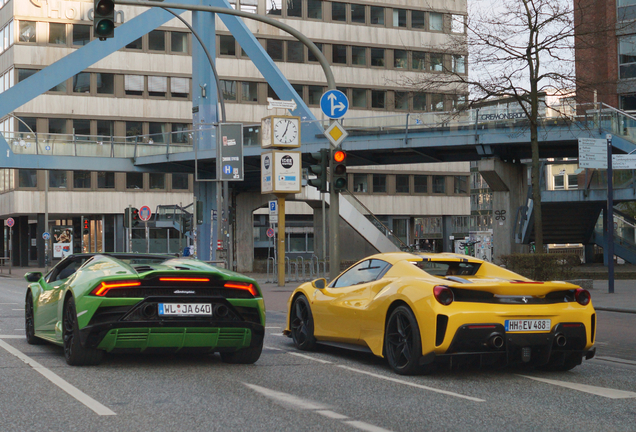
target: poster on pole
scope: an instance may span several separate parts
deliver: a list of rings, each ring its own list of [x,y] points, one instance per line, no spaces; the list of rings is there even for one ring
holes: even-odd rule
[[[53,226],[53,258],[63,258],[73,253],[73,226]]]

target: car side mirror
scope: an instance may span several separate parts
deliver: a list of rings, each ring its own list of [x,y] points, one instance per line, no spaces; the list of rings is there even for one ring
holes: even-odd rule
[[[42,273],[40,272],[28,272],[30,273],[26,273],[24,277],[29,282],[38,282],[42,277]]]
[[[321,278],[314,280],[311,282],[313,287],[319,289],[323,289],[326,287],[327,283],[326,279],[324,278]]]

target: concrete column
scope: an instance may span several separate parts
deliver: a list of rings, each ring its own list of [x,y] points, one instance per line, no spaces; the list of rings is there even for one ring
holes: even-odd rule
[[[236,249],[237,272],[252,272],[254,263],[254,246],[253,213],[256,209],[267,206],[269,201],[275,199],[274,195],[270,194],[252,193],[245,192],[236,195],[236,208],[229,211],[236,211],[236,216],[235,220],[236,226],[236,237],[234,242]]]
[[[220,188],[220,183],[212,182],[198,182],[194,181],[194,194],[199,202],[203,204],[203,224],[197,226],[197,258],[204,261],[216,260],[216,250],[217,236],[216,221],[212,221],[212,211],[216,211],[216,202],[217,184]],[[216,215],[220,215],[219,210]]]
[[[452,242],[449,237],[452,235],[452,216],[442,216],[442,252],[454,252]]]
[[[514,164],[502,161],[498,158],[489,158],[478,161],[478,170],[484,178],[493,192],[493,261],[499,256],[523,252],[523,245],[515,243],[514,236],[514,223],[518,208],[526,203],[527,189],[527,180],[526,167],[521,164]],[[497,214],[501,219],[495,219]]]

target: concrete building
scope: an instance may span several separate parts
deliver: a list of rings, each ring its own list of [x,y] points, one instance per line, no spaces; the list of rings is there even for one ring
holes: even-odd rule
[[[350,100],[349,117],[370,117],[448,111],[464,102],[466,95],[456,90],[422,93],[398,85],[405,78],[413,80],[450,70],[467,73],[467,54],[439,51],[448,37],[464,34],[465,0],[421,2],[416,0],[345,2],[310,0],[239,0],[229,2],[238,10],[274,16],[312,38],[331,63],[339,87]],[[161,144],[187,145],[192,122],[192,97],[205,89],[191,87],[193,37],[176,18],[44,93],[0,121],[0,131],[12,146],[36,145],[45,149],[58,143],[89,141],[107,153],[113,140],[126,141],[131,146]],[[154,211],[162,206],[187,205],[193,201],[193,175],[185,173],[124,173],[50,170],[48,174],[49,227],[44,226],[45,171],[0,168],[0,219],[14,218],[13,265],[27,265],[30,259],[43,263],[43,233],[57,226],[74,226],[76,235],[74,250],[99,251],[123,250],[127,245],[122,215],[125,207],[148,205]],[[407,245],[422,240],[438,240],[441,251],[444,233],[451,233],[452,217],[469,218],[469,163],[352,167],[349,176],[349,189]],[[92,2],[56,0],[27,1],[0,0],[0,93],[92,41]],[[273,113],[267,109],[267,97],[278,98],[217,16],[217,36],[213,47],[229,120],[245,123],[245,145],[259,145],[259,119]],[[322,70],[307,48],[281,31],[261,23],[246,22],[250,29],[317,118],[322,118],[318,104],[325,87]],[[308,256],[314,255],[314,206],[299,202],[288,208],[290,253]],[[254,230],[245,230],[246,218],[236,222],[233,230],[251,235],[257,258],[263,256],[267,238],[262,235],[269,222],[260,208],[267,199],[256,190],[234,203],[244,202]],[[151,230],[152,252],[178,252],[187,242],[176,226],[153,226]],[[355,259],[374,251],[373,247],[349,247],[360,241],[353,230],[342,236],[343,259]],[[125,22],[142,13],[146,8],[117,6],[117,23]],[[145,229],[133,229],[133,250],[145,251]],[[237,267],[241,271],[253,269],[253,256]],[[8,236],[6,228],[0,256],[6,255]],[[438,224],[449,229],[423,229]],[[457,227],[469,226],[462,218]]]

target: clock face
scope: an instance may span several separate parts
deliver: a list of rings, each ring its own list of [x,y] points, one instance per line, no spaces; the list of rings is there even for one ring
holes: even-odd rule
[[[274,140],[276,144],[298,144],[299,130],[298,123],[297,119],[281,118],[275,120],[273,131]]]

